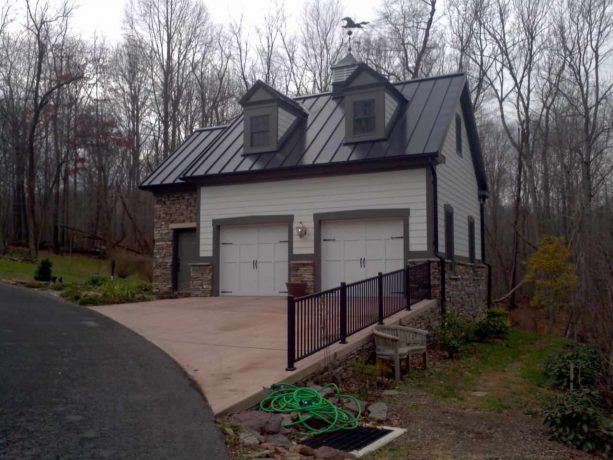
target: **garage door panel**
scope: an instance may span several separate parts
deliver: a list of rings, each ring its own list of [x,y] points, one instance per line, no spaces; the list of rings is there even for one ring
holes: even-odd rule
[[[286,225],[251,225],[247,226],[222,226],[220,238],[221,243],[220,254],[220,292],[227,294],[254,295],[278,295],[282,291],[286,291],[285,284],[288,278],[288,245],[287,241],[288,230]]]
[[[281,242],[274,244],[274,261],[277,262],[287,262],[288,260],[288,243],[284,242]]]
[[[342,259],[342,247],[340,241],[322,241],[322,253],[324,257],[324,260],[329,261],[338,261]]]
[[[257,293],[258,287],[258,282],[257,273],[252,262],[241,262],[239,276],[235,286],[231,293],[236,293],[253,294]]]
[[[400,218],[395,219],[331,221],[322,223],[322,241],[321,245],[322,275],[322,287],[326,289],[336,287],[343,281],[350,283],[374,276],[379,272],[389,272],[402,268],[404,261],[404,221]],[[337,241],[324,241],[333,238]]]
[[[385,241],[381,239],[371,239],[365,241],[365,256],[367,260],[380,260],[384,259],[386,255],[385,250]]]
[[[343,243],[343,260],[357,260],[363,256],[364,252],[364,240],[344,240]]]

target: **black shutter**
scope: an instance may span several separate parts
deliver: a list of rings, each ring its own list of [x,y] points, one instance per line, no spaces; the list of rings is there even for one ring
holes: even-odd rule
[[[450,205],[445,205],[444,221],[445,227],[445,255],[447,260],[454,260],[454,236],[453,209]]]

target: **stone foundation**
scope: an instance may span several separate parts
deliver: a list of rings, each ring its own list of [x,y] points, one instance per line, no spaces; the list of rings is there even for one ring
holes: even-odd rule
[[[201,297],[207,297],[212,295],[213,265],[209,263],[192,263],[190,266],[190,292],[192,296]]]
[[[315,289],[315,265],[313,261],[290,261],[290,283],[305,283],[307,287],[307,293],[314,293]]]
[[[488,296],[487,288],[488,278],[488,267],[484,265],[459,262],[446,262],[445,273],[445,308],[448,313],[463,315],[474,320],[482,319],[486,315]],[[432,297],[439,299],[441,290],[440,279],[440,260],[435,260],[430,263]]]
[[[154,192],[154,238],[153,261],[153,287],[156,292],[171,292],[173,288],[172,283],[173,253],[173,231],[171,225],[176,224],[195,223],[197,219],[197,197],[196,188],[172,192]]]

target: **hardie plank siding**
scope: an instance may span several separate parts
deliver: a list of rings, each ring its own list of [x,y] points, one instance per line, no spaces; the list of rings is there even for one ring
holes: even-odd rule
[[[475,253],[477,259],[481,259],[480,248],[480,216],[478,192],[478,187],[464,120],[462,116],[462,158],[456,152],[455,118],[452,119],[441,153],[445,156],[445,163],[437,166],[438,190],[439,246],[439,252],[444,253],[445,249],[444,228],[444,205],[448,204],[453,207],[454,221],[454,237],[455,255],[463,257],[469,257],[468,230],[468,216],[472,216],[475,221]],[[460,105],[455,110],[461,114]]]
[[[314,248],[313,213],[367,209],[377,209],[410,208],[409,229],[409,246],[411,251],[426,251],[427,245],[426,177],[425,169],[414,169],[387,172],[287,180],[283,181],[254,183],[206,187],[200,188],[200,257],[212,256],[212,219],[264,215],[294,215],[294,226],[302,221],[308,229],[307,236],[302,239],[294,237],[293,250],[294,254],[313,254]]]

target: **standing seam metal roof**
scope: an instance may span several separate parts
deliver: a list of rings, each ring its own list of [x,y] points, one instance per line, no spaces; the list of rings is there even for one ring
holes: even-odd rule
[[[387,139],[348,144],[344,143],[345,133],[344,112],[342,99],[333,98],[331,93],[297,97],[292,99],[309,114],[275,152],[243,155],[243,116],[238,116],[229,126],[200,129],[193,134],[143,182],[142,187],[146,188],[183,183],[209,176],[277,170],[331,164],[347,164],[369,160],[395,159],[413,155],[439,153],[461,98],[480,189],[487,190],[478,138],[473,115],[471,110],[466,78],[463,73],[459,73],[397,83],[393,84],[409,102],[397,120]]]
[[[179,179],[185,169],[205,151],[221,133],[227,127],[223,126],[207,128],[199,129],[195,131],[167,158],[146,178],[141,185],[142,188],[171,185],[185,183]]]
[[[298,128],[276,152],[253,155],[243,155],[243,117],[238,117],[194,163],[184,171],[182,178],[188,180],[204,176],[261,171],[273,169],[379,159],[426,153],[435,153],[440,150],[461,94],[466,83],[464,74],[448,75],[398,83],[394,85],[409,102],[406,106],[405,113],[400,116],[387,139],[351,144],[344,144],[345,132],[344,114],[342,99],[334,99],[330,93],[295,98],[309,113],[305,129]]]

